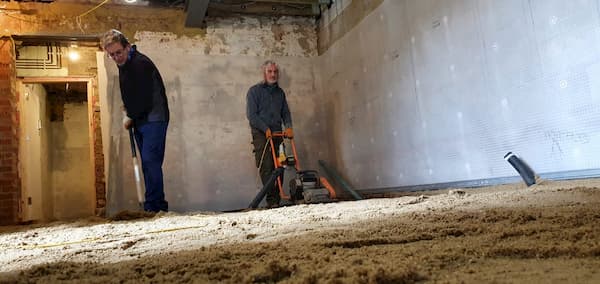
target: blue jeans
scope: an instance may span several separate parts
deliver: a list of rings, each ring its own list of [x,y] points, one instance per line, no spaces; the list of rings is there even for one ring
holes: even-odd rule
[[[165,198],[164,191],[162,165],[164,160],[166,137],[168,122],[149,122],[135,128],[135,139],[138,146],[142,164],[142,168],[144,176],[145,190],[145,197],[144,210],[153,212],[164,211],[168,211],[168,204]]]

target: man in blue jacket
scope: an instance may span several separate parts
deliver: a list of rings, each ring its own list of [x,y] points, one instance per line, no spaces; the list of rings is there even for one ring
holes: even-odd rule
[[[116,30],[110,30],[102,37],[102,43],[105,51],[117,64],[119,71],[119,77],[122,101],[127,115],[123,122],[125,130],[133,127],[136,141],[139,149],[144,176],[145,190],[145,197],[144,210],[152,212],[168,211],[168,204],[164,195],[162,166],[164,158],[166,135],[169,119],[169,109],[163,81],[157,68],[149,58],[136,50],[136,45],[131,45],[123,34]]]
[[[276,63],[269,60],[264,63],[262,67],[264,80],[253,86],[249,90],[247,94],[247,116],[251,128],[256,164],[259,170],[263,186],[270,177],[274,169],[274,162],[271,153],[271,148],[267,141],[272,138],[272,132],[279,132],[283,131],[282,124],[285,128],[285,137],[293,138],[292,121],[291,116],[284,92],[278,85],[279,70]],[[276,187],[272,183],[266,193],[267,207],[271,208],[279,206],[280,201],[280,197]],[[277,150],[282,141],[279,137],[273,138],[275,150]]]

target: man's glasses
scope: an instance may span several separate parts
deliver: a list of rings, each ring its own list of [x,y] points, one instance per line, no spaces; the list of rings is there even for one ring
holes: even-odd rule
[[[125,48],[121,48],[121,49],[111,53],[108,53],[108,56],[113,59],[115,59],[117,57],[122,57],[125,53]]]

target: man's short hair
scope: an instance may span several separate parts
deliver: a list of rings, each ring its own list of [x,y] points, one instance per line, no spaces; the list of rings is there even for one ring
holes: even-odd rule
[[[123,33],[115,29],[111,29],[104,34],[101,39],[102,47],[105,48],[109,45],[113,43],[119,43],[124,47],[130,44],[128,40]]]
[[[275,61],[271,60],[267,60],[263,63],[262,67],[263,71],[265,70],[267,66],[272,65],[276,65],[274,66],[278,67],[277,63]]]

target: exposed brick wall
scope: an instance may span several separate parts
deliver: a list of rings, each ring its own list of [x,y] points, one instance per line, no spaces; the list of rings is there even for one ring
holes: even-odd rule
[[[102,142],[100,114],[100,110],[99,95],[96,84],[94,84],[93,109],[93,121],[92,125],[93,129],[94,137],[93,145],[94,149],[95,182],[96,196],[96,215],[102,216],[105,215],[106,199],[104,168],[104,159]]]
[[[9,38],[4,37],[0,39],[0,225],[16,224],[19,220],[20,181],[18,171],[18,124],[17,99],[15,85],[15,69],[13,47],[12,43]]]

